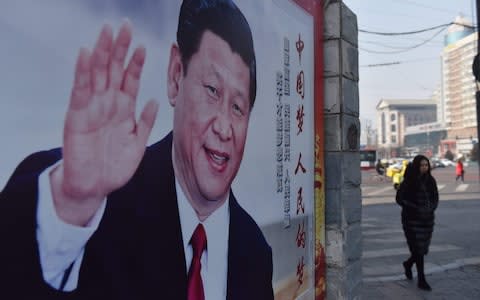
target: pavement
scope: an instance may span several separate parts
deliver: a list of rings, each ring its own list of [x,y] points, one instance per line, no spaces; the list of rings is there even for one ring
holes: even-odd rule
[[[480,237],[480,186],[477,166],[466,170],[469,177],[464,183],[454,182],[453,169],[444,168],[432,171],[437,181],[441,200],[436,213],[436,223],[429,254],[425,258],[425,267],[426,279],[433,291],[423,291],[418,288],[415,267],[411,268],[415,276],[412,281],[405,278],[402,263],[409,255],[400,221],[400,209],[394,200],[395,194],[390,181],[377,177],[371,172],[362,172],[362,233],[363,247],[362,264],[363,282],[360,299],[374,300],[379,299],[462,299],[473,299],[480,300]]]
[[[372,299],[385,299],[394,300],[407,299],[411,300],[420,299],[446,299],[451,300],[480,299],[480,263],[478,264],[466,265],[455,268],[441,270],[427,274],[426,279],[432,288],[432,291],[424,291],[417,288],[417,278],[415,277],[411,280],[407,280],[403,275],[401,279],[371,281],[363,283],[361,295],[363,299],[369,300]]]

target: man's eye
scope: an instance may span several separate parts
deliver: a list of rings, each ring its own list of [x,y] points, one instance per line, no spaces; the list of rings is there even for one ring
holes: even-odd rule
[[[214,87],[210,85],[204,85],[204,86],[208,91],[208,93],[212,96],[217,97],[218,95],[218,90]]]
[[[244,114],[243,110],[242,110],[238,104],[233,104],[233,107],[234,113],[238,115],[239,116],[243,116]]]

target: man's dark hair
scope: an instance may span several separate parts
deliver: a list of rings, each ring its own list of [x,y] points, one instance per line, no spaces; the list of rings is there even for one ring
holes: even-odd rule
[[[177,34],[177,42],[180,50],[183,67],[187,74],[188,64],[191,58],[198,50],[203,33],[208,30],[222,38],[230,47],[232,51],[240,56],[249,69],[250,77],[249,91],[250,109],[253,108],[256,95],[256,63],[252,35],[249,24],[242,13],[234,3],[230,0],[184,0],[181,6]]]

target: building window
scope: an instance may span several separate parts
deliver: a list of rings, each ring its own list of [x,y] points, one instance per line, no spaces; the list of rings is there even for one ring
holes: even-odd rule
[[[391,142],[393,143],[397,143],[397,140],[395,135],[392,135],[391,138]]]
[[[391,132],[396,132],[396,126],[397,125],[393,124],[391,126]]]
[[[391,121],[395,121],[396,120],[396,116],[393,112],[391,115]]]

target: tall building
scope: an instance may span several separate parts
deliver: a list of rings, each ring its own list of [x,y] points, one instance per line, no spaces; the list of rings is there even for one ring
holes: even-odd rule
[[[441,54],[442,68],[442,92],[444,103],[444,116],[447,133],[446,143],[455,143],[457,154],[464,154],[468,155],[472,147],[472,142],[477,136],[476,102],[475,98],[476,86],[475,80],[472,71],[472,63],[474,58],[477,53],[477,33],[474,31],[471,22],[460,16],[455,19],[455,23],[449,27],[445,39],[445,46]]]

